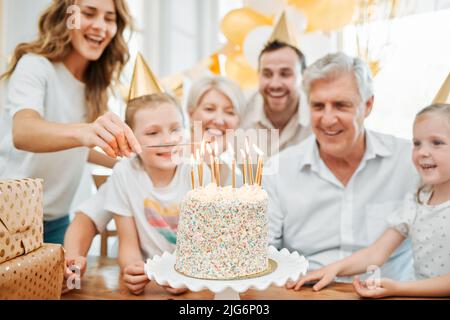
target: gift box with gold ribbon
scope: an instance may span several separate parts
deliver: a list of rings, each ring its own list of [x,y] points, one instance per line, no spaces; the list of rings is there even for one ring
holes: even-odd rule
[[[43,244],[43,184],[42,179],[0,180],[0,299],[60,299],[64,273],[64,252],[62,246],[58,244]]]
[[[0,264],[0,299],[60,299],[61,295],[61,291],[64,274],[64,252],[62,246],[58,244],[45,244],[38,249],[32,252]]]
[[[28,253],[41,247],[43,242],[43,186],[42,179],[24,179],[20,180],[12,180],[0,181],[0,263],[7,261]]]

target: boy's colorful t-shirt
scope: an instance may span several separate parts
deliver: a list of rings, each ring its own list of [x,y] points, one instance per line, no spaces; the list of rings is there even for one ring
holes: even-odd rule
[[[144,210],[145,216],[149,224],[154,228],[169,242],[176,245],[176,235],[179,218],[180,208],[180,204],[173,204],[168,207],[164,207],[159,203],[153,200],[149,199],[145,199],[144,204]]]
[[[191,169],[190,165],[182,163],[177,168],[174,176],[168,186],[161,188],[156,188],[149,176],[145,171],[137,158],[121,160],[113,169],[113,174],[109,177],[104,209],[117,215],[133,218],[137,229],[141,251],[144,259],[159,255],[166,251],[171,252],[175,251],[176,233],[181,201],[191,189],[190,173]],[[210,179],[209,170],[204,170],[204,179]]]

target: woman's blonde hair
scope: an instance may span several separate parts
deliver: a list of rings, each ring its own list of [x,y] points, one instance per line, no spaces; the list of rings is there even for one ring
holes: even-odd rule
[[[107,110],[108,94],[107,90],[115,79],[116,81],[129,59],[129,53],[126,41],[123,34],[124,30],[128,27],[132,28],[133,25],[131,16],[125,0],[113,0],[115,6],[116,12],[117,33],[98,60],[90,63],[85,73],[83,81],[86,83],[85,95],[87,110],[86,119],[89,123],[93,121]],[[70,29],[67,26],[67,21],[69,17],[67,10],[71,5],[75,5],[78,0],[53,0],[51,5],[44,11],[39,20],[39,31],[37,39],[28,43],[22,43],[17,46],[12,56],[11,62],[7,70],[0,78],[1,79],[10,77],[14,71],[19,61],[23,55],[30,53],[38,54],[48,59],[53,62],[60,62],[69,54],[72,49]]]
[[[237,114],[239,114],[240,110],[243,108],[245,101],[243,94],[240,88],[236,83],[229,79],[221,76],[207,76],[202,78],[201,78],[194,83],[190,89],[187,101],[187,111],[189,112],[195,110],[198,106],[201,100],[206,93],[211,90],[215,89],[222,93],[229,98]]]
[[[166,103],[174,105],[180,113],[182,117],[183,127],[185,123],[185,116],[180,104],[177,99],[173,96],[167,93],[156,93],[148,95],[133,99],[128,102],[125,114],[125,121],[128,126],[133,130],[135,123],[135,114],[140,110],[146,108],[152,108],[164,103]]]
[[[450,104],[443,104],[439,103],[437,104],[433,104],[426,107],[421,110],[417,113],[415,119],[414,123],[415,122],[420,118],[431,114],[437,114],[446,117],[447,120],[450,124]],[[420,198],[422,190],[423,191],[428,192],[432,191],[432,187],[421,183],[416,193],[416,199],[418,203],[422,204],[422,199]]]

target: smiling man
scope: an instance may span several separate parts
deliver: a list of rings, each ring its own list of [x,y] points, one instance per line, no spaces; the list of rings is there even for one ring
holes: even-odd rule
[[[287,149],[279,154],[278,174],[264,177],[264,186],[269,195],[269,210],[270,242],[277,247],[299,252],[307,257],[313,270],[345,257],[374,242],[387,227],[386,217],[399,208],[406,193],[416,188],[417,176],[411,160],[412,145],[408,141],[365,129],[364,122],[371,112],[374,100],[372,78],[367,64],[359,58],[350,57],[342,53],[328,55],[317,61],[305,71],[303,85],[310,104],[312,135],[300,144]],[[408,240],[392,256],[388,262],[381,270],[381,276],[407,281],[412,275],[412,259]]]
[[[311,133],[309,125],[309,120],[307,116],[301,117],[300,108],[305,106],[301,105],[301,88],[302,72],[305,66],[305,59],[301,51],[292,45],[276,40],[268,43],[262,51],[259,60],[259,91],[251,97],[242,115],[242,128],[247,129],[251,128],[258,129],[279,129],[279,139],[278,144],[273,143],[267,146],[269,156],[275,154],[289,146],[299,143]]]
[[[241,113],[241,127],[245,129],[255,129],[278,130],[278,141],[268,141],[266,150],[269,157],[286,148],[299,143],[311,133],[307,106],[301,90],[302,73],[306,66],[304,55],[298,48],[294,30],[290,30],[292,25],[288,23],[286,14],[283,12],[278,20],[271,36],[259,55],[258,68],[259,90],[250,97],[247,105]]]

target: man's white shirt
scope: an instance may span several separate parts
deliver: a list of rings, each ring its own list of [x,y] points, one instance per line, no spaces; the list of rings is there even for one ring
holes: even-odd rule
[[[359,250],[372,244],[384,231],[388,226],[387,217],[400,206],[405,195],[417,187],[418,177],[411,159],[412,145],[406,140],[366,130],[366,151],[359,166],[346,187],[336,178],[321,159],[314,134],[300,144],[289,148],[279,154],[277,173],[264,177],[264,187],[269,195],[269,214],[270,243],[279,248],[284,248],[301,253],[308,259],[312,270],[344,258]],[[402,280],[411,279],[413,274],[410,242],[408,238],[393,254],[390,259],[381,270],[381,276]]]

